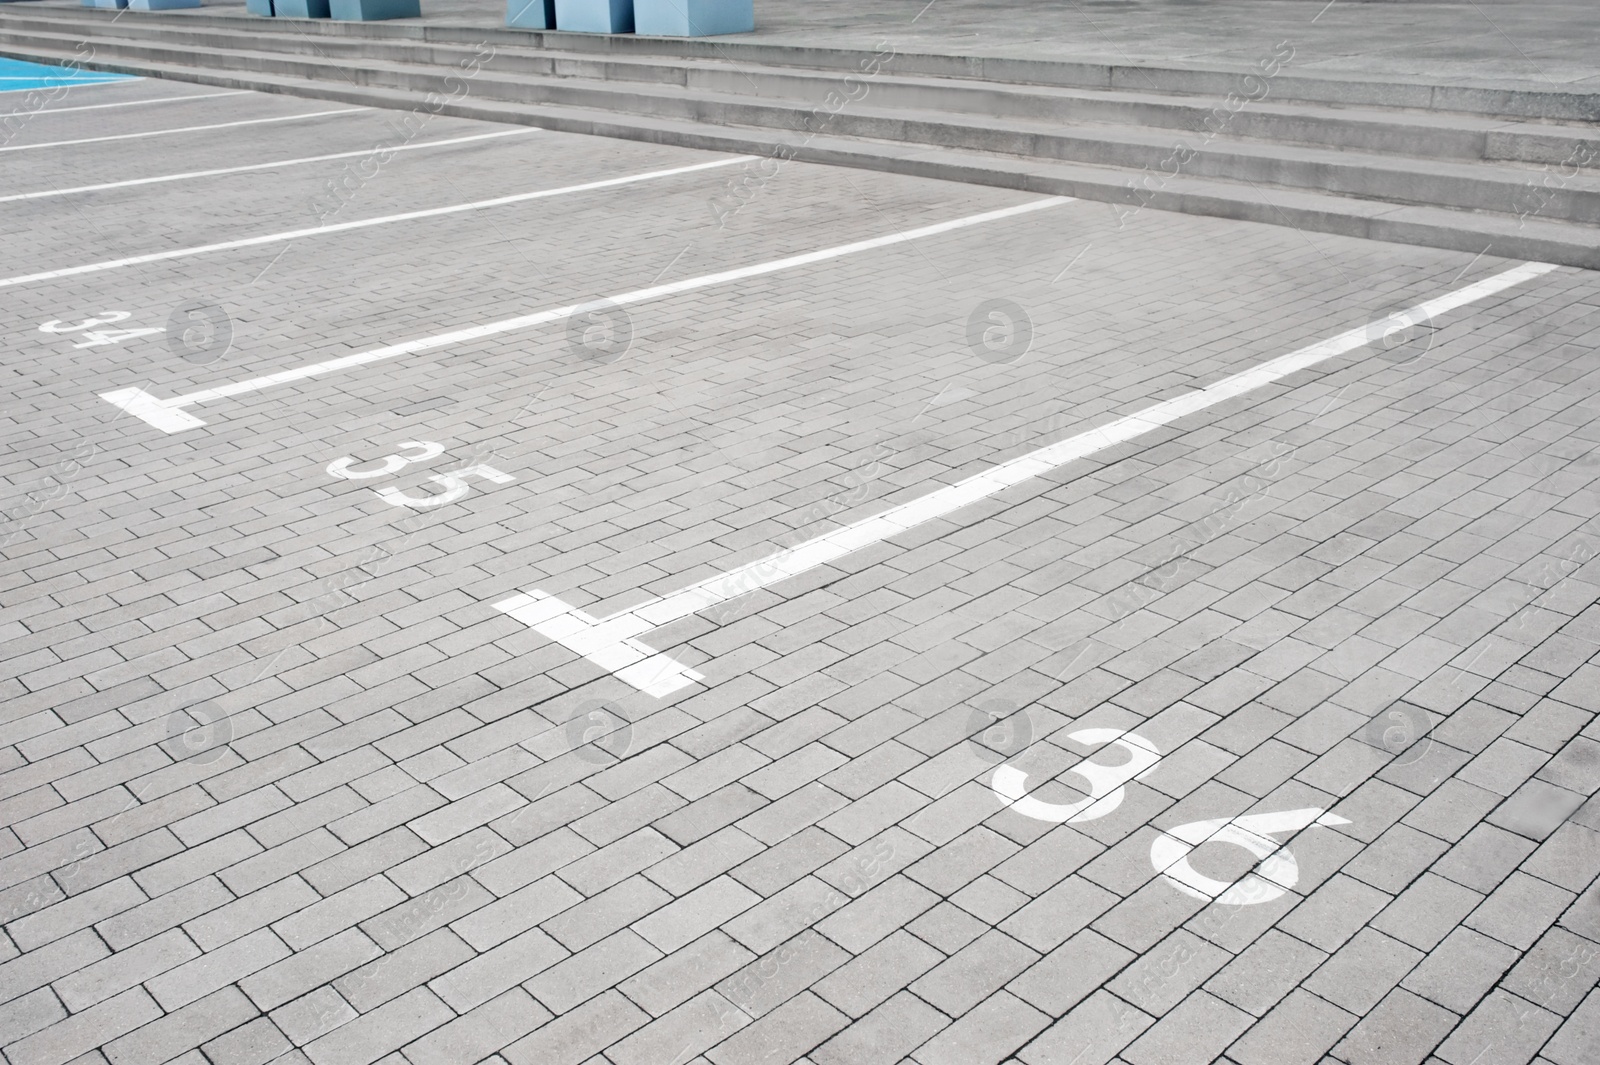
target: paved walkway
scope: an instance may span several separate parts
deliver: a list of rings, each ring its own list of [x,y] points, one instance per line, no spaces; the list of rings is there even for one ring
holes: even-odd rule
[[[1600,274],[1251,225],[815,165],[769,167],[712,153],[139,80],[73,88],[7,123],[0,234],[0,1051],[7,1065],[955,1065],[1228,1062],[1238,1065],[1594,1065],[1600,1038]]]

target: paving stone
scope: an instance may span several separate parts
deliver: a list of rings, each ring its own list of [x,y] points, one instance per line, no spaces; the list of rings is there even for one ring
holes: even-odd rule
[[[803,992],[723,1041],[706,1056],[717,1065],[744,1065],[765,1060],[793,1061],[846,1026],[848,1019],[809,992]]]
[[[1425,874],[1404,891],[1373,922],[1373,927],[1421,949],[1432,949],[1452,927],[1475,908],[1483,900],[1480,894],[1430,874]]]
[[[513,988],[432,1031],[404,1049],[406,1058],[417,1065],[474,1065],[517,1040],[549,1019],[550,1014],[544,1010],[521,988]]]
[[[1209,1062],[1219,1056],[1222,1050],[1255,1021],[1253,1017],[1199,990],[1188,997],[1122,1052],[1122,1058],[1132,1065],[1151,1063]]]
[[[79,969],[55,981],[53,987],[67,1008],[75,1012],[153,979],[200,955],[201,951],[190,939],[177,930],[169,930],[130,948]]]
[[[438,959],[432,964],[436,970],[450,970],[428,985],[458,1013],[467,1013],[501,992],[530,979],[567,957],[568,953],[540,929],[532,929],[474,957],[464,952],[461,958]]]
[[[1292,1065],[1303,1062],[1317,1062],[1356,1022],[1356,1018],[1337,1007],[1297,989],[1284,999],[1227,1050],[1228,1057],[1242,1065],[1270,1062]]]
[[[1457,1023],[1458,1015],[1401,990],[1390,992],[1376,1008],[1365,1016],[1335,1049],[1336,1056],[1350,1062],[1419,1063],[1425,1060],[1432,1049]]]
[[[913,992],[948,1015],[959,1018],[1038,960],[1039,954],[1001,932],[990,931],[951,956],[910,985]]]
[[[237,988],[226,987],[204,998],[172,1011],[129,1034],[105,1043],[104,1052],[107,1059],[115,1065],[146,1065],[173,1060],[257,1015],[257,1010]]]
[[[660,1016],[745,966],[754,956],[719,930],[713,931],[662,959],[619,985],[620,990],[654,1016]]]
[[[304,1053],[316,1065],[344,1065],[348,1063],[369,1063],[452,1020],[455,1015],[427,989],[419,987],[373,1011],[351,1020],[305,1045]]]
[[[631,931],[623,930],[589,946],[547,969],[527,982],[527,989],[545,1006],[559,1016],[604,990],[615,985],[661,958],[661,954]]]
[[[1467,919],[1468,926],[1524,951],[1542,934],[1573,901],[1571,893],[1518,871],[1507,878]]]
[[[331,982],[341,997],[360,1013],[365,1013],[431,980],[474,956],[470,948],[447,929],[438,929],[349,972]]]
[[[513,1065],[576,1065],[597,1056],[598,1049],[615,1044],[647,1020],[648,1016],[613,989],[596,996],[577,1009],[540,1025],[528,1035],[505,1048],[502,1053],[505,1060]]]
[[[240,981],[239,986],[261,1010],[270,1011],[376,958],[381,951],[372,941],[355,929],[348,930],[294,953],[288,957]]]
[[[1101,989],[1048,1026],[1045,1031],[1015,1055],[1028,1065],[1046,1065],[1051,1062],[1079,1059],[1109,1061],[1155,1022],[1152,1018]]]
[[[173,1010],[229,985],[289,955],[290,949],[268,929],[263,929],[179,965],[145,982],[150,992],[165,1010]]]
[[[1476,1057],[1484,1062],[1527,1061],[1532,1059],[1560,1025],[1560,1018],[1498,988],[1477,1005],[1446,1038],[1437,1050],[1438,1057],[1454,1065],[1463,1065]]]
[[[1309,990],[1353,1013],[1365,1015],[1425,956],[1422,952],[1371,928],[1364,928],[1339,952],[1314,972],[1304,985]]]
[[[1591,1058],[1596,1048],[1600,1046],[1600,997],[1592,991],[1583,1004],[1563,1023],[1541,1054],[1557,1065],[1573,1065]]]
[[[914,1049],[949,1023],[944,1016],[908,992],[901,991],[858,1019],[808,1056],[817,1065],[867,1065],[902,1061]]]
[[[1460,1015],[1465,1014],[1493,986],[1516,959],[1517,951],[1469,929],[1458,928],[1450,933],[1403,981],[1402,987]]]
[[[1600,946],[1560,928],[1555,928],[1548,931],[1522,958],[1505,979],[1503,985],[1509,991],[1553,1013],[1567,1016],[1600,975]]]
[[[7,1046],[7,1058],[22,1065],[61,1065],[159,1017],[162,1011],[142,988],[133,988]]]

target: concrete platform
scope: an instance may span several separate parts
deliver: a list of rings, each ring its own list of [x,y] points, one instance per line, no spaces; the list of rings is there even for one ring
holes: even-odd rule
[[[814,48],[867,49],[888,40],[899,52],[968,57],[1249,69],[1283,40],[1295,45],[1298,68],[1310,73],[1432,83],[1600,89],[1600,22],[1588,0],[1233,0],[935,0],[811,0],[756,0],[757,30],[714,40]],[[421,24],[503,27],[504,4],[495,0],[424,0]],[[243,0],[207,0],[204,14],[243,13]],[[73,4],[74,0],[39,0],[41,6]]]

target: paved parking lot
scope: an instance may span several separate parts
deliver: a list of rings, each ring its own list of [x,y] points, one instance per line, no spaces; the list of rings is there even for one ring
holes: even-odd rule
[[[931,181],[144,80],[75,88],[23,113],[0,148],[0,429],[4,442],[0,577],[0,1049],[8,1063],[663,1065],[1298,1062],[1592,1065],[1600,1056],[1600,607],[1600,284],[1593,273],[1462,254]]]

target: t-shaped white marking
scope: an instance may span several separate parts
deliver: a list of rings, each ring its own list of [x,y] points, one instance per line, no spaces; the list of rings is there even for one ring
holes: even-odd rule
[[[1372,339],[1371,330],[1364,325],[1227,377],[1202,389],[1151,405],[1143,410],[999,464],[989,470],[883,512],[604,619],[598,619],[542,591],[532,590],[494,604],[495,608],[520,619],[550,639],[583,656],[642,691],[660,698],[703,678],[700,674],[640,642],[638,637],[651,630],[743,594],[799,574],[947,514],[1065,464],[1131,440],[1185,416],[1262,387],[1298,371],[1365,346]],[[1550,264],[1526,263],[1419,305],[1404,313],[1432,317],[1557,269]]]
[[[168,434],[180,432],[204,425],[202,420],[186,412],[169,400],[162,400],[136,387],[102,394],[101,398]]]

